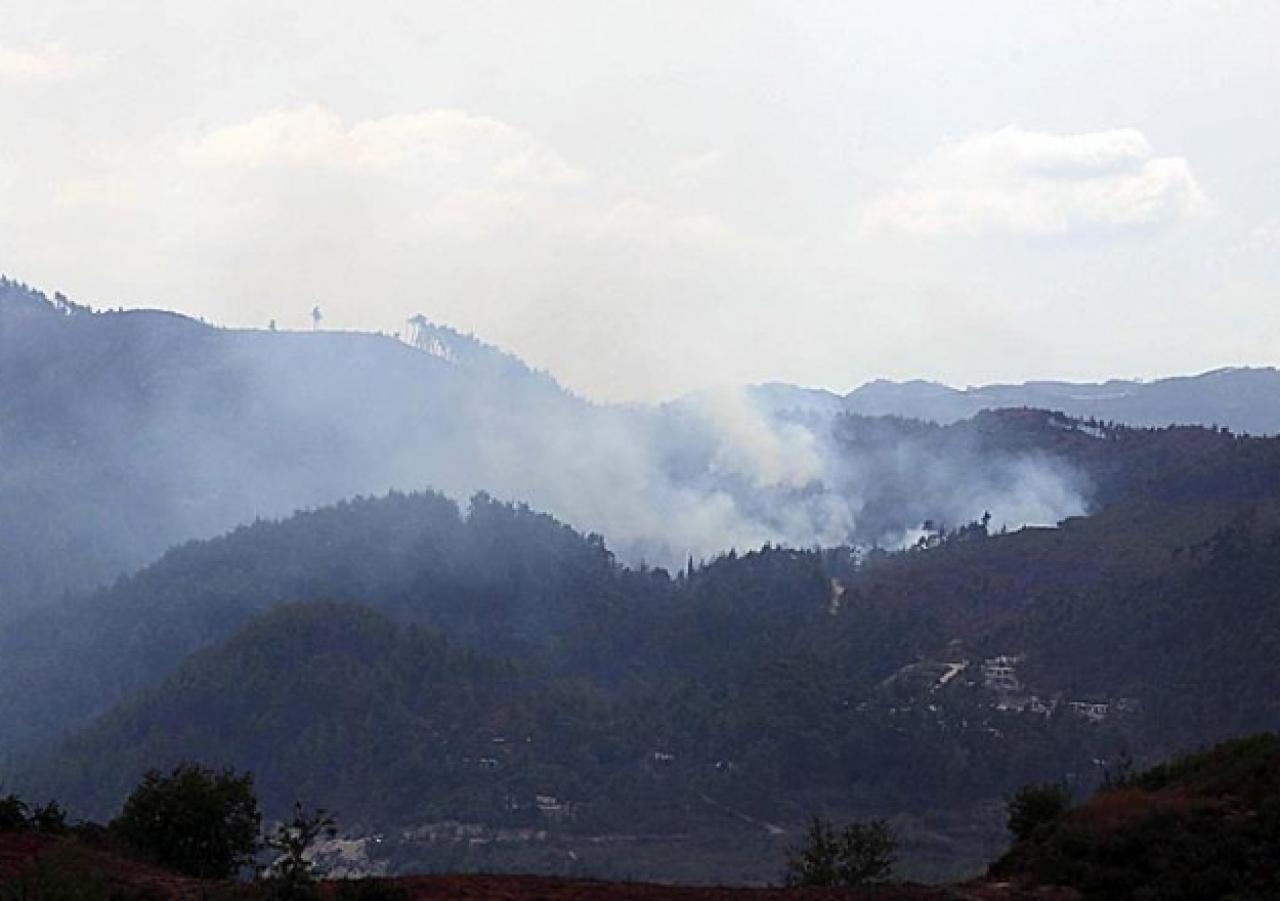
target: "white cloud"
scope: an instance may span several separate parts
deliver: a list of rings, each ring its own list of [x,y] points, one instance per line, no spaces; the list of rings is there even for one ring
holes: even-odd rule
[[[527,132],[497,119],[453,109],[425,110],[348,123],[332,109],[316,104],[293,109],[276,109],[243,121],[169,142],[154,155],[167,160],[171,179],[186,184],[216,184],[215,197],[204,202],[233,207],[258,218],[274,217],[273,204],[292,216],[301,193],[312,205],[330,196],[365,206],[375,202],[406,234],[475,240],[517,228],[533,233],[538,241],[646,246],[680,246],[711,252],[742,250],[746,240],[715,215],[658,202],[614,189],[563,159],[554,149]],[[123,196],[118,184],[99,184],[69,181],[58,194],[61,203],[91,202]]]
[[[172,177],[187,184],[216,184],[218,197],[205,199],[210,206],[234,207],[259,220],[293,217],[300,203],[380,211],[381,227],[398,231],[406,239],[444,235],[471,241],[513,228],[546,228],[568,217],[589,177],[531,134],[497,119],[456,109],[434,109],[396,114],[349,123],[329,107],[314,104],[298,108],[273,110],[243,121],[170,142],[160,153],[169,160]],[[353,229],[364,228],[352,217]]]
[[[76,55],[62,48],[59,44],[51,43],[37,50],[29,50],[0,47],[0,84],[8,82],[22,82],[64,78],[75,75],[91,62],[89,58]]]
[[[324,296],[330,324],[396,327],[422,290],[432,301],[416,308],[514,347],[572,381],[587,369],[620,372],[619,357],[634,350],[633,368],[646,371],[646,386],[662,378],[665,395],[683,388],[670,365],[653,374],[646,343],[678,314],[686,324],[710,313],[702,298],[750,294],[774,259],[787,258],[764,239],[739,230],[715,213],[571,163],[543,138],[492,117],[451,109],[429,109],[352,121],[321,104],[269,111],[202,130],[161,135],[145,143],[91,149],[54,185],[53,204],[30,183],[28,205],[43,204],[65,222],[75,222],[106,258],[118,258],[134,245],[156,248],[174,265],[165,290],[214,283],[225,297]],[[707,364],[707,349],[681,354],[690,371]],[[591,387],[601,395],[618,389],[598,389],[606,377],[594,376]],[[146,269],[157,280],[157,263]]]
[[[1091,228],[1118,228],[1153,225],[1179,220],[1197,212],[1207,202],[1185,157],[1157,157],[1147,138],[1135,128],[1065,135],[1028,131],[1010,125],[994,132],[973,135],[946,145],[902,174],[896,185],[873,201],[864,218],[864,227],[934,235],[971,235],[994,230],[1044,235],[1060,234]]]
[[[581,175],[531,135],[496,119],[447,108],[365,120],[348,126],[336,112],[315,104],[292,110],[273,110],[244,122],[222,127],[184,144],[179,151],[193,162],[214,166],[258,168],[325,169],[362,173],[399,171],[437,177],[481,176],[495,183],[536,180],[550,184],[571,183]]]

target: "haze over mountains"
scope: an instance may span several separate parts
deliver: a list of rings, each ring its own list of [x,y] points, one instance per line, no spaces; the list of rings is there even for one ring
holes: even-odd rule
[[[322,899],[774,897],[954,901],[1280,901],[1280,21],[1280,2],[879,2],[330,0],[239,3],[11,0],[0,39],[0,490],[0,901],[253,897]]]
[[[1276,725],[1277,548],[1280,544],[1280,442],[1191,427],[1153,431],[1090,427],[1041,411],[1000,411],[972,421],[994,448],[1030,450],[1073,463],[1096,487],[1099,511],[1059,526],[998,534],[975,522],[898,553],[767,548],[669,572],[620,566],[604,543],[530,510],[477,495],[464,513],[439,494],[397,495],[336,505],[182,546],[113,587],[28,612],[0,632],[0,713],[10,725],[7,781],[33,797],[60,797],[78,814],[109,815],[145,768],[193,758],[254,771],[269,813],[286,809],[294,793],[341,810],[355,834],[387,836],[381,863],[402,870],[487,868],[731,881],[771,879],[783,847],[815,810],[836,817],[892,815],[907,841],[908,872],[936,877],[966,874],[1002,847],[998,799],[1025,782],[1065,779],[1085,791],[1123,751],[1148,760],[1181,746]]]
[[[284,808],[295,790],[342,809],[365,832],[396,831],[395,867],[524,866],[537,854],[543,869],[702,879],[759,879],[809,813],[900,815],[914,872],[953,875],[999,851],[998,798],[1025,781],[1066,778],[1086,787],[1122,748],[1146,756],[1245,730],[1276,727],[1276,548],[1280,546],[1280,438],[1243,436],[1213,425],[1278,432],[1273,370],[1228,370],[1158,383],[973,389],[875,383],[843,397],[779,384],[692,395],[658,407],[595,406],[480,341],[418,318],[406,336],[223,330],[164,311],[98,312],[5,280],[0,283],[0,644],[0,779],[105,816],[144,768],[193,757],[258,772],[269,811]],[[467,856],[474,830],[533,830],[484,860]],[[1120,412],[1140,422],[1199,418],[1206,424],[1143,429],[1113,423]],[[1014,403],[1050,398],[1090,419]],[[601,837],[625,835],[623,851],[601,851]],[[994,399],[1017,408],[961,413]]]
[[[550,378],[471,338],[419,321],[410,343],[379,335],[222,330],[164,311],[95,312],[7,281],[0,285],[0,450],[6,463],[1,479],[0,609],[91,586],[143,564],[177,541],[216,534],[235,525],[361,494],[432,487],[462,499],[479,490],[536,504],[587,530],[603,532],[626,559],[670,564],[769,541],[789,544],[900,543],[926,519],[957,524],[990,511],[998,524],[1050,523],[1084,509],[1087,500],[1072,474],[1026,456],[999,461],[974,457],[963,438],[937,440],[929,433],[893,435],[890,445],[861,447],[856,461],[842,451],[831,417],[791,411],[767,412],[741,391],[712,392],[658,408],[597,406],[566,393]],[[884,503],[873,517],[863,513],[889,485],[924,499],[903,516]],[[907,487],[923,480],[932,484],[928,493]]]
[[[892,415],[948,423],[971,417],[982,410],[1021,407],[1060,411],[1077,418],[1156,427],[1172,424],[1218,425],[1245,434],[1264,435],[1280,432],[1280,373],[1273,367],[1259,368],[1226,368],[1195,375],[1146,381],[1115,379],[1100,383],[1038,381],[1017,385],[994,384],[958,389],[930,381],[895,382],[880,380],[863,385],[842,396],[829,392],[800,389],[774,383],[753,389],[766,404],[779,407],[799,405],[871,416]]]
[[[570,395],[547,376],[476,340],[419,318],[405,341],[373,334],[229,331],[163,311],[98,312],[6,280],[0,286],[0,452],[3,456],[0,562],[0,610],[93,585],[143,564],[177,541],[216,534],[238,524],[352,496],[433,487],[461,500],[478,490],[535,504],[588,531],[602,532],[624,559],[670,565],[768,541],[800,546],[852,543],[894,546],[914,540],[924,520],[957,525],[991,512],[994,527],[1052,523],[1090,508],[1090,487],[1076,472],[1035,453],[992,453],[975,445],[968,430],[874,429],[840,414],[912,416],[951,424],[989,406],[1037,405],[1115,421],[1217,423],[1258,434],[1280,429],[1280,379],[1273,370],[1230,371],[1145,385],[1114,383],[1095,389],[1046,384],[959,392],[921,383],[868,385],[844,397],[780,385],[702,392],[659,407],[600,406]]]

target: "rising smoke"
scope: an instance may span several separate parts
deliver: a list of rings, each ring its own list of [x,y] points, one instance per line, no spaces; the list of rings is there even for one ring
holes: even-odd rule
[[[463,501],[477,490],[544,509],[582,530],[601,533],[624,562],[670,566],[768,542],[793,546],[857,544],[891,546],[910,541],[925,521],[955,526],[990,513],[995,527],[1050,524],[1086,510],[1084,481],[1062,461],[1007,450],[962,428],[844,416],[839,410],[789,402],[786,390],[717,389],[655,407],[595,405],[565,392],[551,378],[474,339],[417,318],[407,340],[370,334],[228,331],[162,312],[96,313],[50,303],[9,283],[0,305],[6,384],[21,388],[7,399],[5,444],[7,514],[0,524],[14,554],[0,560],[0,589],[21,597],[75,590],[143,564],[184,539],[211,536],[258,517],[277,517],[356,495],[434,488]],[[20,568],[61,574],[63,583],[22,583]],[[49,521],[42,535],[23,546],[34,516]],[[41,553],[60,565],[39,566]]]

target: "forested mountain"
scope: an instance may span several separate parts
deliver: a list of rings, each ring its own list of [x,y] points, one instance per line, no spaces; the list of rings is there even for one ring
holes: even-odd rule
[[[653,593],[670,593],[665,575],[619,567],[599,536],[586,539],[545,516],[476,495],[466,517],[444,496],[428,494],[344,503],[279,522],[261,521],[213,541],[178,547],[155,564],[98,592],[46,605],[13,619],[0,634],[0,708],[13,719],[3,739],[8,746],[58,730],[149,683],[193,650],[220,639],[272,604],[304,599],[351,600],[435,622],[455,636],[498,651],[526,651],[581,625],[582,613],[639,616]],[[1266,455],[1270,441],[1244,440],[1204,429],[1101,431],[1042,413],[1009,410],[946,428],[899,420],[839,418],[831,431],[842,456],[879,474],[860,499],[859,519],[877,534],[908,534],[898,522],[917,524],[910,541],[927,540],[948,523],[935,521],[938,497],[949,493],[976,503],[995,495],[1029,507],[1066,502],[1051,493],[1069,478],[1103,507],[1178,489],[1184,471],[1229,474],[1200,492],[1233,505],[1251,497],[1257,486],[1236,480],[1237,457]],[[794,596],[798,585],[785,582],[779,596]],[[939,465],[943,461],[971,461],[966,465]]]
[[[191,543],[169,552],[159,562],[92,595],[33,611],[0,633],[0,696],[8,743],[58,730],[153,682],[174,668],[187,654],[231,634],[255,615],[285,602],[312,599],[361,602],[413,620],[430,622],[461,639],[498,652],[529,652],[581,623],[587,601],[601,609],[644,601],[650,576],[618,568],[598,537],[587,539],[548,517],[476,496],[465,519],[453,502],[435,493],[348,502],[296,516],[279,523],[260,522],[211,541]]]
[[[227,331],[162,311],[97,312],[8,282],[0,282],[0,514],[0,609],[84,588],[134,569],[183,539],[216,534],[241,523],[359,494],[424,484],[427,472],[440,487],[475,489],[456,461],[468,456],[479,473],[484,463],[485,422],[505,422],[514,435],[535,417],[559,423],[583,406],[549,381],[496,354],[473,354],[462,364],[377,335]]]
[[[1239,438],[1204,429],[1096,430],[1046,414],[1014,412],[974,420],[977,435],[1001,420],[1004,446],[1038,441],[1071,458],[1109,498],[1096,514],[1046,528],[1000,533],[980,523],[924,536],[903,552],[765,548],[668,571],[620,566],[597,536],[584,536],[541,514],[478,496],[465,516],[440,495],[394,496],[339,505],[179,548],[148,569],[55,614],[29,619],[1,655],[7,721],[57,731],[119,699],[116,708],[67,740],[13,758],[16,783],[96,812],[110,811],[144,767],[192,757],[254,769],[277,809],[298,789],[375,829],[450,820],[513,828],[552,827],[571,836],[618,832],[770,835],[758,822],[791,830],[816,810],[842,815],[962,811],[970,823],[1024,781],[1068,778],[1086,787],[1123,748],[1142,758],[1242,731],[1280,726],[1274,697],[1280,548],[1280,440]],[[435,852],[406,842],[405,860],[436,860]],[[538,810],[537,795],[556,798],[557,810]]]
[[[508,354],[418,316],[406,324],[403,339],[371,334],[227,330],[161,310],[100,311],[0,278],[0,614],[104,583],[147,563],[175,543],[362,494],[432,487],[460,500],[478,491],[528,502],[586,530],[604,533],[623,560],[667,565],[772,541],[796,546],[911,543],[924,520],[957,524],[991,512],[995,526],[1047,525],[1094,508],[1093,484],[1060,456],[1048,461],[1040,438],[1015,448],[999,432],[1005,420],[943,429],[847,414],[892,412],[935,417],[925,408],[856,401],[877,393],[869,388],[844,399],[780,386],[748,391],[707,392],[654,408],[586,404]],[[1276,396],[1266,371],[1239,371],[1125,389],[1126,407],[1097,407],[1098,420],[1158,422],[1188,418],[1267,432]],[[992,389],[958,411],[966,416],[986,406],[1038,405],[1083,412],[1069,391],[1039,387],[1032,394]]]

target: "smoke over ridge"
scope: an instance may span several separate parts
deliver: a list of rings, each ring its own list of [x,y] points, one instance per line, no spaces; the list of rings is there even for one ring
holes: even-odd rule
[[[962,428],[845,416],[834,410],[786,406],[751,388],[705,391],[662,406],[599,406],[570,395],[548,376],[481,342],[416,316],[406,340],[356,333],[230,331],[157,311],[95,313],[6,282],[0,291],[0,376],[11,389],[0,411],[0,453],[5,463],[0,535],[21,536],[42,522],[40,544],[25,548],[20,536],[0,558],[0,590],[32,597],[80,587],[139,565],[181,540],[212,535],[258,517],[275,517],[360,494],[433,487],[462,500],[477,490],[545,509],[584,531],[600,532],[623,560],[669,566],[767,542],[797,546],[851,543],[893,545],[908,541],[925,520],[955,526],[991,513],[994,527],[1053,523],[1086,510],[1087,485],[1066,463],[1036,453],[1009,453]],[[59,583],[23,554],[73,560],[84,572]],[[44,574],[23,582],[19,570]]]

